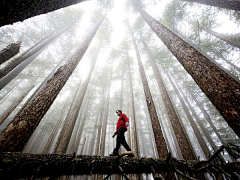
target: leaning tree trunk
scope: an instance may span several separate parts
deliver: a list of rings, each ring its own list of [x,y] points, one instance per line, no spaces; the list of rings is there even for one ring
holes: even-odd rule
[[[15,118],[13,120],[8,126],[2,133],[0,137],[0,151],[22,151],[29,138],[32,134],[42,118],[50,107],[56,97],[80,61],[86,51],[88,47],[95,35],[98,29],[105,17],[105,15],[95,26],[85,39],[71,59],[58,69],[51,79],[50,78],[44,87],[35,98],[31,100],[23,111]]]
[[[205,110],[203,105],[201,105],[199,101],[196,97],[194,93],[193,94],[192,90],[188,89],[192,99],[196,102],[197,106],[201,111],[204,116],[204,117],[210,125],[210,127],[211,127],[218,138],[223,145],[227,145],[226,144],[224,141],[216,128],[216,127],[213,123],[209,115],[206,110]]]
[[[48,39],[47,38],[48,36],[45,38],[41,41],[42,43],[42,44],[33,49],[26,54],[18,58],[14,59],[6,66],[2,69],[0,71],[0,79],[1,77],[0,84],[0,90],[4,87],[13,79],[27,66],[40,54],[50,45],[62,34],[65,32],[74,25],[77,21],[76,21],[69,26],[58,33],[52,37]],[[46,39],[45,43],[44,41]]]
[[[222,40],[223,41],[224,41],[229,44],[240,49],[240,44],[229,39],[223,35],[220,34],[209,29],[204,29],[203,27],[203,30],[212,35]],[[240,3],[239,4],[240,6]]]
[[[215,106],[226,121],[238,136],[240,136],[240,84],[218,67],[212,62],[193,47],[187,43],[159,22],[146,13],[143,9],[139,8],[138,10],[141,15],[144,19],[163,42],[183,66],[210,100]]]
[[[43,14],[59,9],[75,4],[80,2],[87,1],[85,0],[50,0],[52,1],[46,0],[41,1],[23,0],[9,0],[5,1],[5,0],[0,2],[0,6],[2,9],[0,12],[0,27],[5,25],[10,24],[30,18],[37,15]]]
[[[33,46],[16,58],[15,58],[8,62],[4,68],[0,69],[0,79],[7,75],[10,72],[21,63],[31,56],[35,54],[37,52],[43,47],[45,46],[41,46],[38,44],[42,44],[46,45],[47,43],[44,43],[44,41],[46,42],[46,39],[51,35],[49,35],[47,36]]]
[[[22,101],[31,90],[33,89],[34,85],[30,86],[32,87],[27,88],[27,89],[21,96],[18,100],[15,100],[17,101],[13,103],[10,108],[6,110],[6,112],[1,114],[0,121],[0,126],[4,121],[13,111]]]
[[[240,2],[238,1],[231,0],[233,1],[227,0],[183,0],[181,1],[195,2],[201,4],[203,4],[216,7],[228,9],[233,10],[240,11]]]
[[[151,64],[154,73],[155,79],[156,77],[157,82],[161,95],[162,96],[166,111],[172,126],[175,134],[176,134],[176,138],[182,154],[184,159],[195,159],[196,157],[190,141],[188,136],[185,130],[181,121],[178,117],[168,93],[166,88],[163,82],[162,76],[160,75],[158,67],[152,59],[151,53],[149,48],[146,43],[144,39],[142,37],[142,41],[146,50],[150,64]]]
[[[186,114],[191,126],[196,137],[201,147],[206,158],[211,154],[206,143],[203,138],[200,132],[189,111],[189,110],[180,94],[180,93],[173,81],[169,74],[165,71],[165,73],[167,76],[172,86],[173,87],[176,94],[180,101],[182,108],[183,106],[184,111]]]
[[[70,112],[71,114],[66,118],[68,118],[67,122],[69,123],[65,126],[67,126],[65,129],[58,145],[56,148],[55,152],[58,153],[66,153],[68,146],[70,141],[71,135],[75,126],[79,112],[80,109],[86,92],[90,79],[94,69],[101,46],[102,45],[100,45],[97,50],[87,77],[79,94],[77,98],[77,100],[76,104],[72,109],[71,107]]]
[[[5,62],[14,56],[19,53],[20,47],[22,42],[20,41],[16,43],[13,43],[7,46],[7,47],[0,51],[0,64],[4,63]]]
[[[137,45],[135,41],[133,33],[129,24],[129,28],[131,32],[132,40],[134,46],[138,64],[139,69],[143,86],[144,91],[147,105],[151,121],[154,135],[157,149],[158,150],[158,154],[160,159],[164,159],[167,157],[168,151],[167,147],[162,131],[157,114],[153,100],[151,94],[147,79],[145,74],[143,66],[141,60]]]

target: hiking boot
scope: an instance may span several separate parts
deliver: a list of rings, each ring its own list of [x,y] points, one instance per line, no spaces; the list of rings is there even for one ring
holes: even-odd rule
[[[114,152],[110,154],[108,155],[110,156],[119,156],[119,153],[115,152]]]
[[[134,157],[134,156],[133,152],[132,154],[127,155],[127,157]]]

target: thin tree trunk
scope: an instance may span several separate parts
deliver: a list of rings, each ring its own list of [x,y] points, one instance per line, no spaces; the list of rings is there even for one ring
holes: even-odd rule
[[[147,80],[144,70],[141,60],[137,45],[135,41],[133,33],[131,29],[130,24],[129,26],[131,33],[133,43],[135,50],[136,55],[139,69],[143,86],[144,91],[150,117],[154,134],[156,145],[158,151],[159,159],[166,159],[168,154],[168,151],[167,147],[162,131],[159,121],[156,111],[155,107],[151,94]]]
[[[59,143],[55,150],[56,153],[66,153],[70,140],[72,133],[76,123],[79,112],[80,109],[86,92],[90,79],[94,69],[101,46],[101,43],[97,51],[88,74],[88,75],[78,96],[77,99],[76,105],[72,108],[70,109],[71,115],[67,116],[68,120],[67,119],[68,124],[66,125],[67,127],[63,133],[62,138],[61,138]]]
[[[88,47],[95,35],[98,29],[105,17],[105,15],[95,26],[80,46],[78,50],[74,56],[62,66],[56,72],[51,79],[50,78],[44,87],[35,98],[31,100],[19,116],[14,119],[2,133],[0,137],[0,151],[22,151],[29,138],[32,134],[42,118],[50,107],[56,97],[72,73],[76,67],[86,51]]]
[[[0,64],[4,63],[5,62],[14,56],[19,53],[20,47],[22,42],[20,41],[16,43],[13,43],[7,46],[7,47],[0,51]]]
[[[158,36],[183,66],[192,77],[206,95],[215,106],[226,121],[238,136],[240,136],[240,84],[218,67],[212,62],[193,47],[187,43],[182,39],[172,32],[159,22],[146,13],[143,9],[139,8],[138,10],[141,15],[144,19]]]
[[[82,136],[83,130],[86,122],[89,109],[89,106],[91,102],[91,96],[88,100],[87,104],[86,105],[85,111],[82,117],[81,121],[82,122],[78,124],[81,126],[79,126],[76,140],[75,141],[73,147],[70,151],[70,153],[77,152],[79,146],[80,140]]]
[[[26,92],[22,94],[20,98],[14,102],[11,106],[5,113],[1,114],[0,122],[0,126],[4,121],[13,111],[22,101],[26,96],[33,88],[35,86],[30,86],[32,87],[27,88]]]
[[[173,87],[176,94],[179,99],[182,106],[185,112],[190,123],[196,137],[201,147],[206,158],[210,156],[211,153],[210,152],[207,145],[202,136],[200,132],[189,111],[189,109],[186,105],[179,91],[173,81],[169,74],[165,71],[164,71],[168,78],[172,86]]]
[[[83,153],[83,152],[85,145],[86,141],[86,137],[84,137],[84,138],[81,149],[80,154],[81,156]]]
[[[60,115],[58,118],[58,119],[55,125],[54,126],[52,131],[49,137],[47,142],[44,147],[42,151],[42,154],[46,154],[49,153],[51,145],[53,144],[54,139],[57,132],[60,127],[61,120],[63,119],[65,113],[67,108],[66,109],[67,103],[65,103]],[[69,94],[68,98],[70,96]]]
[[[229,44],[235,47],[240,48],[240,44],[229,39],[223,35],[220,34],[209,29],[202,28],[204,29],[201,29],[212,35],[222,40],[223,41],[224,41]],[[240,6],[240,3],[239,4]]]
[[[179,119],[171,101],[169,95],[165,86],[163,82],[162,76],[160,75],[158,67],[152,59],[151,53],[149,48],[146,43],[144,39],[142,37],[142,41],[146,50],[150,64],[151,64],[154,74],[155,78],[156,78],[159,89],[164,102],[165,108],[167,112],[168,117],[171,123],[173,129],[176,136],[177,141],[184,159],[195,159],[196,157],[190,141],[188,136],[182,124],[180,119]]]
[[[203,105],[201,105],[199,101],[197,99],[195,95],[192,91],[188,89],[192,99],[194,100],[204,116],[207,121],[210,125],[216,135],[222,144],[222,145],[226,145],[224,141],[216,128],[211,119],[209,115],[206,110],[205,110]]]
[[[38,46],[34,49],[23,56],[18,57],[20,58],[13,59],[7,66],[0,70],[0,79],[1,77],[0,84],[0,90],[4,87],[13,79],[25,68],[40,54],[50,45],[62,34],[65,32],[74,25],[77,21],[76,21],[69,26],[58,33],[52,37],[48,39],[47,38],[45,42],[43,41],[42,40],[42,44]]]
[[[53,0],[49,1],[47,0],[41,1],[21,0],[9,0],[7,1],[2,1],[0,2],[0,6],[2,9],[2,11],[0,11],[0,27],[8,24],[12,24],[16,22],[25,20],[34,16],[47,13],[59,9],[81,2],[83,2],[86,0]]]
[[[240,2],[238,1],[220,0],[183,0],[181,1],[195,2],[201,4],[203,4],[216,7],[228,9],[233,10],[240,11]]]
[[[108,118],[109,104],[110,90],[112,78],[112,73],[113,59],[110,67],[111,68],[109,72],[110,72],[110,76],[108,82],[108,87],[106,101],[104,113],[103,117],[103,121],[102,132],[100,146],[100,156],[104,156],[105,150],[105,144],[106,134],[107,122]]]
[[[91,147],[89,148],[91,148],[89,154],[92,155],[93,155],[94,146],[96,141],[97,126],[100,122],[100,117],[99,119],[100,112],[100,108],[99,108],[96,120],[94,124],[94,130],[92,134],[93,134],[93,139],[91,143]]]
[[[129,106],[131,117],[131,131],[132,143],[132,147],[133,153],[135,157],[139,157],[138,142],[136,127],[135,109],[134,100],[133,91],[132,76],[131,72],[130,61],[128,57],[128,51],[127,54],[127,59],[129,82],[129,86],[130,90],[129,94],[130,94],[129,100],[130,100]]]

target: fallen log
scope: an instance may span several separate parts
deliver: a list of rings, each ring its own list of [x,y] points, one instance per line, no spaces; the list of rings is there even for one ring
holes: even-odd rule
[[[218,161],[204,161],[204,163],[199,163],[203,161],[189,161],[177,159],[171,156],[164,160],[142,157],[144,158],[124,157],[120,159],[117,157],[107,157],[82,155],[58,154],[22,154],[14,152],[4,152],[0,154],[0,177],[8,177],[8,179],[19,178],[30,178],[34,176],[35,178],[52,177],[59,177],[63,175],[76,175],[107,174],[119,174],[123,173],[119,169],[120,165],[125,174],[140,174],[144,173],[149,174],[149,173],[160,174],[164,173],[175,172],[182,175],[193,174],[198,178],[203,172],[224,173],[229,175],[233,180],[235,175],[240,175],[240,162],[234,162],[222,163]],[[117,159],[119,160],[119,164],[117,163]],[[152,171],[154,166],[154,172]]]

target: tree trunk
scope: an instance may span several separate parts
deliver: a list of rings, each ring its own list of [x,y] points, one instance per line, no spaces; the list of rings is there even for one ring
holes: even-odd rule
[[[155,139],[156,145],[158,152],[159,157],[160,159],[164,159],[167,157],[168,151],[167,147],[162,131],[159,121],[156,111],[155,107],[151,94],[147,80],[144,70],[141,60],[137,45],[135,41],[133,33],[129,24],[129,28],[131,32],[132,40],[134,46],[138,64],[139,69],[143,86],[144,91],[147,105],[151,121]]]
[[[228,75],[207,58],[190,45],[184,41],[179,37],[153,18],[143,10],[140,8],[138,10],[141,15],[144,19],[154,31],[173,54],[179,61],[203,91],[225,119],[229,125],[239,137],[240,135],[240,84]]]
[[[223,35],[220,34],[209,29],[203,29],[205,28],[201,29],[212,35],[222,40],[223,41],[224,41],[229,44],[240,49],[240,44],[229,39]],[[240,3],[239,4],[240,6]]]
[[[68,103],[65,103],[59,117],[58,116],[57,121],[53,128],[53,129],[47,141],[47,142],[44,147],[42,151],[42,154],[50,153],[50,148],[53,144],[53,142],[58,130],[59,130],[61,121],[63,119],[64,115],[66,112],[67,106],[66,108],[67,104]],[[69,95],[67,99],[69,98],[70,94]]]
[[[31,100],[22,112],[15,118],[13,120],[8,126],[2,133],[0,137],[0,151],[22,151],[29,138],[32,134],[42,118],[47,111],[62,88],[76,67],[83,56],[102,22],[105,17],[105,15],[95,26],[80,46],[76,54],[63,65],[57,71],[48,81],[44,87],[35,98]]]
[[[113,60],[112,60],[110,68],[111,68],[109,72],[110,72],[109,77],[110,75],[108,82],[108,87],[106,100],[106,104],[104,106],[105,108],[103,116],[102,135],[101,133],[100,151],[100,156],[104,156],[105,150],[105,146],[106,132],[107,124],[108,116],[109,104],[110,90],[112,78],[112,72],[113,64]]]
[[[41,44],[47,45],[45,44],[48,44],[43,42],[45,41],[46,43],[46,39],[51,35],[49,35],[47,36],[33,46],[16,58],[13,59],[9,62],[8,63],[4,68],[0,69],[0,79],[7,75],[10,72],[16,67],[24,61],[39,51],[40,51],[41,48],[45,46],[40,45],[42,46],[38,45]]]
[[[0,79],[1,77],[0,84],[0,90],[4,87],[13,79],[26,67],[40,54],[50,45],[62,34],[65,32],[75,24],[77,22],[74,22],[69,26],[52,37],[48,39],[47,38],[48,36],[42,40],[42,44],[33,49],[26,54],[18,58],[14,59],[6,66],[2,69],[0,71]]]
[[[22,94],[20,98],[13,103],[10,108],[6,110],[6,112],[1,114],[0,121],[0,126],[4,121],[13,111],[22,101],[26,96],[33,88],[35,86],[30,86],[32,87],[27,88],[26,92]]]
[[[196,159],[196,155],[195,154],[188,136],[183,125],[182,125],[181,121],[178,117],[171,101],[169,95],[165,86],[163,82],[162,76],[160,75],[158,67],[152,59],[151,53],[149,48],[143,38],[142,37],[142,41],[147,52],[148,58],[153,70],[155,78],[156,78],[159,89],[164,102],[165,108],[167,112],[168,117],[171,123],[173,129],[176,136],[177,141],[184,159]]]
[[[76,123],[79,112],[80,109],[86,92],[90,79],[94,69],[101,46],[101,44],[98,48],[90,69],[88,73],[88,75],[78,96],[77,99],[76,105],[71,108],[70,111],[71,114],[67,117],[67,122],[68,122],[62,136],[58,145],[55,150],[56,153],[66,153],[70,140],[72,133]]]
[[[136,127],[135,110],[134,100],[133,91],[132,76],[131,72],[130,61],[128,57],[127,59],[129,82],[130,93],[128,94],[130,94],[129,101],[130,101],[129,106],[131,116],[130,121],[131,119],[131,131],[132,143],[132,147],[133,153],[135,157],[139,157],[138,142]],[[127,58],[128,56],[128,51],[127,53]]]
[[[92,97],[88,98],[88,102],[87,102],[85,110],[82,117],[81,122],[79,122],[79,124],[77,136],[75,139],[74,144],[72,149],[70,149],[70,153],[74,153],[74,152],[78,153],[77,152],[79,145],[82,135],[84,127],[86,122],[89,109],[89,106],[91,102],[91,98]],[[71,136],[72,134],[73,133],[68,134]],[[69,141],[66,142],[69,142],[70,140],[70,139],[69,137]]]
[[[194,100],[204,116],[207,121],[210,125],[216,135],[222,144],[222,145],[226,145],[224,141],[216,128],[211,119],[209,115],[206,110],[205,110],[203,105],[200,104],[200,103],[195,96],[192,91],[188,89],[192,99]]]
[[[14,56],[19,53],[20,47],[22,42],[20,41],[16,43],[13,43],[7,46],[7,47],[0,51],[0,64],[4,63],[5,62]]]
[[[89,152],[90,155],[93,155],[94,146],[96,141],[97,125],[100,123],[100,118],[99,117],[100,113],[100,109],[99,108],[96,120],[94,126],[94,130],[92,134],[93,134],[93,139],[91,143],[91,147],[89,148],[91,148]]]
[[[84,138],[81,149],[80,154],[81,156],[83,153],[83,152],[85,145],[86,141],[86,137],[84,137]]]
[[[73,155],[51,154],[41,155],[43,154],[29,154],[9,153],[0,153],[0,167],[2,170],[1,175],[9,179],[30,178],[34,176],[38,178],[49,177],[53,177],[57,178],[63,175],[110,174],[120,174],[119,167],[117,162],[117,157],[106,157],[82,155]],[[191,173],[197,176],[199,173],[208,172],[212,173],[217,171],[226,173],[229,178],[235,180],[240,174],[240,162],[227,162],[222,163],[216,160],[217,155],[223,151],[224,147],[221,147],[211,158],[206,161],[193,161],[179,160],[170,156],[165,160],[149,158],[123,158],[118,162],[126,174],[146,173],[147,174],[152,173],[154,168],[155,173],[163,173],[175,172],[182,175],[187,179],[197,180],[194,177],[189,178]]]
[[[169,74],[166,71],[165,73],[167,76],[171,84],[174,89],[174,90],[180,101],[181,105],[183,108],[185,112],[190,123],[196,137],[201,147],[206,158],[210,156],[211,153],[210,152],[207,145],[202,136],[200,132],[189,111],[189,109],[186,105],[179,91],[173,81]]]
[[[9,0],[7,1],[1,1],[0,5],[2,9],[0,13],[0,27],[8,24],[12,24],[16,22],[25,20],[34,16],[47,13],[59,9],[81,2],[86,1],[84,0],[50,0],[52,1],[47,0],[41,1],[21,0]]]
[[[238,1],[220,0],[180,0],[182,1],[195,2],[201,4],[203,4],[216,7],[228,9],[233,10],[240,11],[240,2]]]

